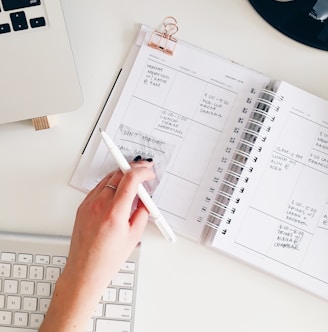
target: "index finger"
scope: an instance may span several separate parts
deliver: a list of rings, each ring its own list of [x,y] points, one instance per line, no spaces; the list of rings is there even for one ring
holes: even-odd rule
[[[113,200],[113,204],[112,209],[119,211],[129,211],[130,214],[132,204],[136,196],[138,189],[138,187],[142,182],[152,180],[155,176],[154,172],[153,172],[152,168],[146,167],[136,167],[138,168],[133,168],[124,174],[118,188],[117,189],[116,194]]]

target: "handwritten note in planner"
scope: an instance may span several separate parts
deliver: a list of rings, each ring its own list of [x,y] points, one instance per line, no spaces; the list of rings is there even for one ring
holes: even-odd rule
[[[117,137],[120,125],[126,126],[133,130],[152,137],[168,145],[173,145],[174,149],[165,172],[158,187],[153,195],[154,199],[166,218],[176,231],[185,235],[198,239],[202,226],[196,221],[187,221],[187,216],[190,210],[194,199],[210,163],[223,131],[234,108],[239,110],[254,86],[254,78],[261,78],[255,86],[263,87],[264,82],[267,78],[252,71],[246,71],[224,59],[220,60],[216,57],[185,46],[179,43],[173,56],[166,55],[145,45],[142,46],[122,92],[106,131],[119,144]],[[104,151],[98,153],[97,162],[93,165],[103,165]],[[99,172],[94,167],[93,174]]]
[[[154,162],[155,179],[145,184],[147,190],[151,195],[157,187],[166,169],[173,152],[174,146],[162,140],[129,127],[122,124],[120,124],[115,134],[115,142],[122,153],[130,163],[138,155],[143,159],[151,158]],[[82,187],[88,191],[92,189],[100,180],[110,172],[118,168],[118,166],[109,152],[103,141],[101,141],[94,158],[91,163],[88,173],[83,182]]]
[[[273,143],[273,148],[266,152],[268,156],[265,160],[264,170],[261,174],[253,197],[236,239],[236,243],[290,267],[328,284],[328,122],[327,103],[319,99],[308,100],[304,99],[297,89],[285,84],[280,92],[287,91],[290,98],[285,97],[285,102],[280,111],[282,117],[281,125]]]

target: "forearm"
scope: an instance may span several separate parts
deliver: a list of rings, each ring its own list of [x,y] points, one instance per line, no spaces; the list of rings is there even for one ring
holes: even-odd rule
[[[39,331],[40,332],[58,332],[85,331],[89,320],[93,313],[97,304],[101,297],[102,291],[101,287],[97,287],[95,280],[78,277],[75,274],[63,273],[61,277],[57,281],[52,300],[44,321]]]
[[[84,332],[106,287],[140,240],[149,216],[148,212],[142,204],[138,204],[131,214],[131,209],[139,184],[154,177],[150,162],[140,162],[130,171],[124,175],[119,171],[111,173],[100,182],[87,196],[78,209],[72,236],[68,261],[62,274],[58,279],[48,311],[39,332]],[[108,184],[118,189],[113,190]]]

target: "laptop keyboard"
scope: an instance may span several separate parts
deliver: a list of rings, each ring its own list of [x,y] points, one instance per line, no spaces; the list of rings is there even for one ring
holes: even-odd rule
[[[47,26],[47,22],[45,10],[43,3],[39,0],[0,0],[0,34],[7,34],[11,32],[26,31],[34,31],[38,29]]]
[[[69,238],[60,238],[0,233],[0,332],[4,331],[8,332],[25,331],[33,332],[38,330],[48,309],[56,282],[64,268],[69,245]],[[106,289],[86,330],[88,332],[100,332],[104,331],[119,332],[133,332],[139,255],[140,248],[138,246]]]

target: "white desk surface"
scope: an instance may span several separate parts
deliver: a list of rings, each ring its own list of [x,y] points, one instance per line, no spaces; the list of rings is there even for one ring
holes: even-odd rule
[[[280,79],[284,79],[315,94],[328,99],[328,53],[305,46],[291,40],[270,27],[252,8],[246,0],[178,0],[159,1],[155,0],[95,0],[91,1],[65,0],[63,4],[84,96],[84,105],[77,111],[58,116],[58,124],[53,129],[35,132],[29,120],[0,126],[0,148],[1,162],[0,185],[0,230],[70,234],[74,220],[76,208],[85,195],[69,186],[68,182],[92,127],[137,31],[140,22],[157,28],[165,16],[172,15],[177,19],[180,27],[178,37]],[[253,332],[274,332],[278,331],[319,332],[328,330],[328,303],[236,261],[182,238],[175,245],[169,245],[151,224],[147,229],[144,237],[139,285],[136,332],[198,331]]]

